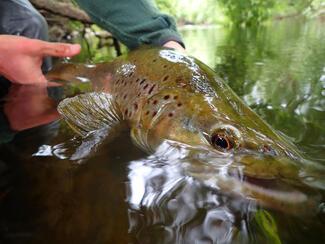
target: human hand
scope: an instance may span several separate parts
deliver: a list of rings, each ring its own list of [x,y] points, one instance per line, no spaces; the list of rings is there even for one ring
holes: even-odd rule
[[[43,84],[35,86],[27,85],[23,85],[13,84],[10,88],[5,100],[4,108],[3,109],[11,129],[15,131],[20,131],[38,126],[49,123],[59,118],[59,114],[57,111],[57,103],[52,99],[48,95],[47,90],[47,86]]]
[[[187,51],[182,47],[184,46],[182,46],[177,42],[173,41],[170,41],[166,42],[163,46],[165,47],[172,48],[178,51],[185,53]]]
[[[41,70],[42,61],[44,56],[66,57],[77,55],[80,51],[80,44],[75,44],[53,43],[39,40],[26,38],[21,36],[7,35],[0,35],[0,75],[4,76],[12,82],[22,84],[37,84],[46,83],[47,81]]]

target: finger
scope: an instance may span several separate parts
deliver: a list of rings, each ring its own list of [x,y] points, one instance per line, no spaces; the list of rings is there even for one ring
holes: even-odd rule
[[[48,87],[60,87],[64,85],[61,83],[56,82],[52,81],[48,81],[47,84]]]
[[[164,44],[162,45],[165,47],[171,48],[181,52],[183,53],[187,52],[186,51],[183,46],[178,43],[179,42],[173,41],[169,41]]]
[[[79,44],[73,44],[55,43],[45,42],[43,43],[42,54],[45,56],[65,57],[68,57],[73,56],[79,53],[81,48]]]
[[[38,74],[40,75],[36,75],[34,79],[29,81],[28,84],[39,85],[45,85],[47,84],[47,80],[43,74]]]

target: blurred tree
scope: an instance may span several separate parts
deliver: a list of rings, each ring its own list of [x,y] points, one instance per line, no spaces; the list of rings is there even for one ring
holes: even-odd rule
[[[232,22],[236,25],[253,25],[264,21],[271,15],[271,10],[274,6],[276,0],[219,0],[224,9],[226,15],[230,20]]]

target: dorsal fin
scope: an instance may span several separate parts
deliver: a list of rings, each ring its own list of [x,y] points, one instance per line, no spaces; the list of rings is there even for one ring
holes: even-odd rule
[[[110,94],[103,92],[99,93],[95,92],[92,92],[65,99],[58,106],[58,110],[59,112],[70,126],[79,134],[83,136],[92,131],[104,128],[104,127],[109,128],[119,123],[120,123],[122,117],[116,104]]]

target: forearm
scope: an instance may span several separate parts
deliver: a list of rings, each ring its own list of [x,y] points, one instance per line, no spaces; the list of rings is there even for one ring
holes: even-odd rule
[[[175,41],[184,46],[180,35],[177,31],[174,20],[170,16],[160,13],[154,4],[152,0],[121,0],[117,1],[111,0],[77,0],[78,4],[87,12],[96,24],[109,31],[119,40],[131,49],[135,48],[142,44],[162,45],[170,41]]]

